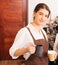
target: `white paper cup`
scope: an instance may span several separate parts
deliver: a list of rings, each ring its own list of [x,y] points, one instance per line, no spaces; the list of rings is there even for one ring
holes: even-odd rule
[[[55,61],[57,55],[56,51],[52,50],[48,50],[48,57],[50,61]]]

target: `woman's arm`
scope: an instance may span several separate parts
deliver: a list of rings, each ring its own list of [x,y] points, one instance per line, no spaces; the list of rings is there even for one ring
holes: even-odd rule
[[[35,52],[35,48],[34,44],[30,39],[30,35],[27,29],[25,28],[23,29],[21,29],[17,34],[13,44],[9,50],[9,53],[13,60],[14,59],[15,59],[22,55],[26,55],[24,54],[27,53],[33,54]],[[32,43],[29,43],[30,41]],[[27,42],[28,40],[29,42]],[[34,45],[31,45],[32,44]]]
[[[35,48],[36,46],[31,44],[25,48],[17,49],[14,54],[14,56],[20,56],[28,52],[31,54],[35,53]]]

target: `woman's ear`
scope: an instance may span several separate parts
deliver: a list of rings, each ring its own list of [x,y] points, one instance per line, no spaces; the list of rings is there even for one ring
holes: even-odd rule
[[[33,12],[33,19],[35,19],[35,12]]]
[[[35,12],[33,12],[33,16],[35,16]]]

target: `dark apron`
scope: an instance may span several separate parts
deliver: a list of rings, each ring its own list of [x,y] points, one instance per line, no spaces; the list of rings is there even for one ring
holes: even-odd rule
[[[35,44],[36,45],[43,45],[43,56],[41,57],[36,56],[35,53],[30,56],[28,60],[24,61],[23,61],[25,65],[48,65],[48,58],[47,54],[48,50],[48,43],[47,43],[45,35],[44,35],[42,31],[42,33],[44,37],[44,39],[41,39],[35,40],[29,28],[27,27],[25,28],[27,28],[29,32],[32,37]]]

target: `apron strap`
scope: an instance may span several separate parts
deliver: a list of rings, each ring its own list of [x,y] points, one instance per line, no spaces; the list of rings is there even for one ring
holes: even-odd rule
[[[26,27],[31,35],[34,41],[35,41],[35,39],[30,30],[28,27]]]
[[[42,30],[41,31],[43,35],[45,40],[47,41],[45,36]]]

